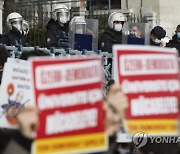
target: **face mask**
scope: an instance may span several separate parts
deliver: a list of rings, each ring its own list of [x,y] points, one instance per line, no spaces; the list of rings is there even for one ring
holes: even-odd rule
[[[68,19],[66,16],[64,16],[60,18],[59,21],[64,24],[65,23],[69,20]]]
[[[180,32],[177,32],[177,37],[180,41]]]
[[[130,33],[131,35],[135,35],[136,37],[137,33],[138,32],[135,32],[131,31]]]
[[[160,44],[161,42],[161,40],[157,39],[155,39],[154,42],[156,44]]]
[[[76,33],[79,34],[83,34],[83,29],[76,29]]]
[[[68,19],[68,13],[66,12],[61,12],[57,13],[57,18],[59,22],[60,23],[64,24],[67,23]]]
[[[137,37],[137,32],[132,32],[134,31],[130,32],[129,36],[135,38]]]
[[[121,154],[129,154],[130,150],[128,149],[126,149],[118,148],[118,152]]]
[[[22,27],[23,26],[19,24],[16,24],[12,26],[15,27],[17,30],[21,32]]]
[[[115,31],[119,31],[119,33],[122,29],[122,24],[116,24],[115,23],[114,28]]]

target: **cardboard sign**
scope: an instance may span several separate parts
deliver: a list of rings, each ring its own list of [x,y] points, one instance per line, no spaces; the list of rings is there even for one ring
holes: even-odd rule
[[[34,99],[40,111],[39,120],[40,118],[40,127],[37,132],[37,139],[35,142],[33,149],[33,153],[40,154],[67,153],[81,153],[103,151],[107,149],[107,137],[105,133],[104,122],[104,113],[102,107],[103,96],[102,93],[102,80],[101,59],[98,57],[86,58],[78,58],[38,59],[32,60],[32,63]]]
[[[11,59],[9,58],[5,64],[3,73],[1,86],[0,91],[0,127],[11,128],[17,128],[17,124],[16,115],[26,106],[32,104],[31,97],[32,99],[31,92],[32,92],[30,78],[30,66],[28,62],[26,61],[19,60],[15,59]]]
[[[128,132],[132,134],[137,132],[144,131],[151,135],[174,135],[178,134],[178,105],[180,94],[179,70],[178,63],[178,57],[177,52],[169,48],[165,48],[142,46],[119,46],[113,46],[114,58],[115,63],[114,66],[115,79],[117,83],[121,84],[122,88],[124,92],[128,97],[129,101],[129,107],[126,116],[126,121]]]

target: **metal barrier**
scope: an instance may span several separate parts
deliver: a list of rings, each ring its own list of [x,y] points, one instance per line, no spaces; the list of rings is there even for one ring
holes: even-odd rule
[[[102,61],[103,71],[105,79],[103,82],[104,90],[106,94],[108,89],[107,84],[111,79],[112,81],[112,76],[111,72],[112,72],[110,69],[112,64],[110,63],[109,63],[108,59],[113,59],[113,55],[107,52],[102,52],[99,50],[95,52],[93,51],[89,51],[85,50],[81,51],[76,50],[72,50],[68,48],[66,50],[62,49],[50,48],[51,49],[45,48],[41,48],[37,46],[33,47],[14,46],[5,46],[8,51],[9,51],[12,58],[19,58],[22,53],[23,52],[27,52],[32,51],[36,52],[38,50],[45,51],[43,52],[49,53],[50,56],[52,56],[52,58],[56,56],[64,57],[79,56],[91,56],[98,55],[102,57]]]
[[[56,4],[60,3],[68,5],[72,8],[71,11],[71,15],[76,14],[72,12],[76,12],[77,10],[81,11],[82,7],[76,7],[81,3],[86,3],[86,6],[83,6],[84,10],[84,14],[86,18],[91,18],[98,19],[99,21],[99,35],[101,34],[103,30],[107,27],[107,19],[110,12],[121,9],[121,1],[119,0],[105,0],[107,1],[102,0],[98,1],[94,0],[75,0],[71,1],[67,0],[58,1],[52,0],[30,0],[28,1],[22,1],[18,3],[16,3],[15,7],[15,11],[20,13],[24,18],[24,19],[28,21],[30,25],[30,31],[28,37],[28,44],[32,46],[36,46],[45,47],[45,40],[46,28],[45,28],[47,23],[52,16],[53,5]]]

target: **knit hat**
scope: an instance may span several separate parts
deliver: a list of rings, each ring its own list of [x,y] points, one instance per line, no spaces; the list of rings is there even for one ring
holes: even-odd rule
[[[161,39],[165,37],[166,36],[166,32],[161,26],[157,26],[155,27],[151,30],[151,34],[153,34],[159,39]]]

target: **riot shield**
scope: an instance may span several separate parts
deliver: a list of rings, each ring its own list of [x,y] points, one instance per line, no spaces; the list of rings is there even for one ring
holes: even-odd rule
[[[97,50],[98,42],[98,20],[94,19],[86,19],[82,16],[75,16],[71,21],[69,27],[69,47],[72,49],[82,51],[82,50],[95,51]]]
[[[149,24],[145,23],[125,23],[123,27],[123,38],[122,40],[123,44],[130,44],[145,45],[149,45],[149,37],[150,31]]]

